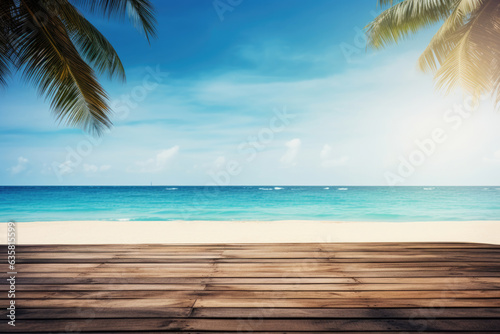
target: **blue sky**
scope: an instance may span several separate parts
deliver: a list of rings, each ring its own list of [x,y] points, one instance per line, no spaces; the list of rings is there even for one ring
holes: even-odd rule
[[[470,107],[467,99],[458,92],[446,97],[434,90],[432,76],[416,71],[416,60],[436,28],[421,32],[413,39],[381,51],[366,50],[361,30],[372,18],[377,9],[375,0],[350,2],[329,0],[306,1],[263,0],[219,1],[228,6],[224,12],[216,9],[213,0],[156,1],[159,37],[150,44],[130,24],[90,17],[92,21],[115,46],[126,68],[128,82],[122,83],[101,78],[115,111],[113,129],[101,138],[91,138],[80,130],[57,125],[47,103],[37,96],[36,90],[14,76],[0,93],[0,185],[146,185],[152,183],[158,185],[227,185],[496,185],[500,184],[500,116],[486,98],[478,109]]]

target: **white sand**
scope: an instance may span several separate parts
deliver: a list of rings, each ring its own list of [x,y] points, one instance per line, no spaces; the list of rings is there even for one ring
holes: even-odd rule
[[[71,244],[162,243],[240,243],[333,242],[470,242],[500,244],[500,221],[434,222],[342,222],[320,221],[194,221],[135,221],[131,222],[111,221],[60,221],[58,222],[28,222],[16,223],[17,235],[17,244]],[[0,243],[5,244],[7,240],[7,224],[0,222]]]

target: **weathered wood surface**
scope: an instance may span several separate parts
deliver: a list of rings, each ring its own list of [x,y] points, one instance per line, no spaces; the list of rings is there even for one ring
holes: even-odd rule
[[[420,332],[437,333],[500,333],[500,246],[481,244],[447,243],[329,243],[325,244],[227,244],[205,245],[66,245],[18,246],[16,250],[16,327],[8,326],[6,314],[8,285],[6,281],[0,282],[2,293],[0,297],[0,332],[39,333],[145,333],[149,332],[224,333],[257,332],[261,333],[316,332],[355,333]],[[2,263],[0,270],[7,273],[7,265]]]

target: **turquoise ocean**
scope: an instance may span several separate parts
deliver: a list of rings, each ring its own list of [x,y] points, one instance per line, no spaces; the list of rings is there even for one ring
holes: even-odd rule
[[[477,220],[500,220],[500,187],[362,187],[340,186],[239,186],[217,187],[175,186],[21,186],[11,187],[0,187],[0,222],[13,221],[103,220],[124,221],[179,220],[321,220],[344,221],[452,221]]]

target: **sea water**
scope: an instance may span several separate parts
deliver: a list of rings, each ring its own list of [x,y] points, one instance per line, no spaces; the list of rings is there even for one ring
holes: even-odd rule
[[[124,221],[181,220],[311,220],[346,221],[453,221],[478,220],[500,220],[500,187],[360,187],[327,185],[319,186],[237,186],[215,187],[179,186],[32,186],[0,187],[0,222],[12,220],[19,221],[104,220]]]

